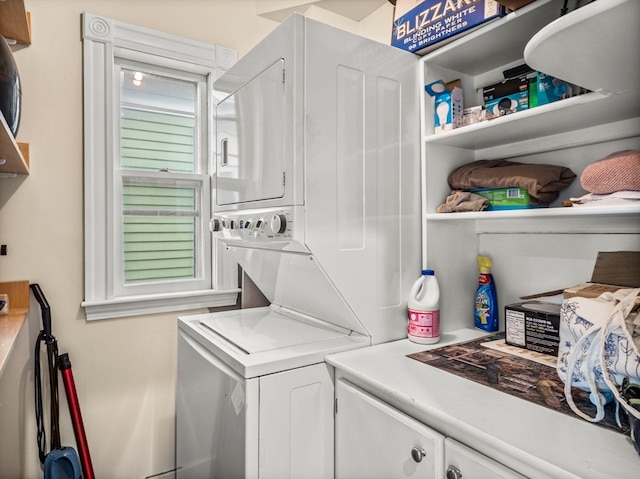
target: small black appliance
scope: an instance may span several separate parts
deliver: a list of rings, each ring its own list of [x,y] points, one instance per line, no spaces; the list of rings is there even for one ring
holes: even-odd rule
[[[13,136],[16,137],[19,128],[21,109],[21,85],[18,70],[11,50],[5,38],[0,35],[0,110]]]

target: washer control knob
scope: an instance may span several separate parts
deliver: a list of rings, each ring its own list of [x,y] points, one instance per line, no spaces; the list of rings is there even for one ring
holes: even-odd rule
[[[457,467],[453,466],[449,466],[446,471],[446,479],[462,479],[463,477],[462,473]]]
[[[423,448],[416,446],[414,446],[411,450],[411,455],[414,461],[417,463],[421,462],[424,457],[426,456],[426,452]]]
[[[285,215],[281,214],[277,214],[272,217],[271,222],[271,228],[272,232],[277,234],[285,232],[286,228],[286,219]]]
[[[222,225],[220,220],[216,218],[212,218],[209,222],[209,228],[211,232],[216,232],[221,230],[222,229]]]

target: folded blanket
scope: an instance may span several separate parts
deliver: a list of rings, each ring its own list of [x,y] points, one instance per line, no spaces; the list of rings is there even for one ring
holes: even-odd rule
[[[580,178],[582,187],[588,192],[602,195],[620,191],[631,190],[640,191],[640,150],[623,150],[611,154],[603,159],[589,165],[584,170]]]
[[[452,190],[468,190],[484,188],[499,188],[520,187],[526,189],[531,196],[545,203],[550,203],[557,199],[560,191],[568,187],[576,177],[572,170],[566,167],[542,164],[527,164],[514,162],[506,160],[479,160],[461,166],[453,171],[447,179]]]

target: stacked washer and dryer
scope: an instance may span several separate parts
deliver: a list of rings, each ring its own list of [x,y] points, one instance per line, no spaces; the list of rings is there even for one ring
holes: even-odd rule
[[[421,270],[421,248],[418,68],[414,55],[304,18],[295,13],[213,84],[220,99],[215,112],[216,163],[214,216],[210,225],[227,250],[270,301],[271,306],[181,317],[178,322],[177,442],[177,478],[287,478],[334,477],[334,393],[333,368],[323,360],[328,354],[403,338],[407,335],[406,299],[411,285]]]

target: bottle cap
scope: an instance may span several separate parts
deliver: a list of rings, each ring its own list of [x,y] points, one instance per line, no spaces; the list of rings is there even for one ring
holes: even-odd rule
[[[492,266],[492,262],[490,258],[487,256],[478,256],[478,265],[481,272],[485,273],[489,273]]]
[[[424,269],[426,270],[422,270],[422,275],[435,275],[434,270]]]

